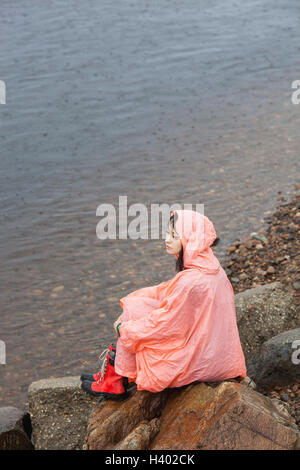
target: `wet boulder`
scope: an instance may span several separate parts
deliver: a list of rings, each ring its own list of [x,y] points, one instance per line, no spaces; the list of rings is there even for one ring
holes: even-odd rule
[[[90,450],[103,449],[132,449],[134,448],[139,450],[147,448],[151,440],[158,431],[160,426],[159,420],[154,420],[160,416],[161,411],[164,407],[167,397],[167,390],[160,393],[153,393],[146,391],[140,391],[135,393],[129,398],[122,402],[118,402],[110,400],[103,400],[95,409],[89,422],[87,432],[88,437],[86,448]]]
[[[213,450],[294,450],[299,446],[300,434],[294,421],[290,415],[281,411],[270,399],[243,383],[232,380],[214,383],[197,383],[178,389],[168,390],[155,394],[141,390],[123,402],[104,401],[95,409],[88,424],[86,440],[86,448],[92,450],[114,449],[183,450],[198,450],[202,449]]]
[[[40,380],[31,384],[28,391],[29,407],[33,431],[33,440],[36,449],[53,450],[80,450],[83,446],[89,415],[96,403],[96,399],[89,396],[81,389],[81,382],[79,377],[61,377],[63,378],[47,379]]]
[[[240,337],[247,364],[249,359],[253,353],[257,351],[264,342],[276,335],[285,331],[299,326],[299,310],[294,302],[293,296],[285,288],[280,282],[275,282],[249,289],[235,295],[235,301],[237,321]]]
[[[29,414],[12,406],[0,407],[0,450],[32,450],[33,446],[31,440],[31,426]]]
[[[264,343],[260,348],[249,360],[247,366],[247,373],[255,382],[259,391],[266,392],[277,386],[286,386],[300,380],[300,328],[286,331],[273,337]]]

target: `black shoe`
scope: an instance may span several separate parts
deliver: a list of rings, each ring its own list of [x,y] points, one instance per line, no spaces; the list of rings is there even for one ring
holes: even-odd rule
[[[118,386],[118,391],[121,391],[121,393],[113,393],[113,389],[115,389],[114,384],[112,384],[112,387],[108,387],[100,383],[100,384],[94,382],[86,381],[82,381],[81,388],[90,395],[98,397],[101,399],[109,399],[117,401],[123,400],[129,397],[130,395],[126,388],[128,384],[128,379],[124,377],[120,377],[120,383],[123,387]],[[108,388],[112,388],[110,392],[108,392]],[[102,391],[105,390],[107,391]]]
[[[94,375],[96,374],[83,373],[80,378],[81,381],[87,381],[91,382],[95,381]]]

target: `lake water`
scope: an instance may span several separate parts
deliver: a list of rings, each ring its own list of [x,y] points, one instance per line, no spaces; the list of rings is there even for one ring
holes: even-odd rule
[[[32,381],[52,376],[78,375],[84,370],[97,368],[97,357],[113,338],[112,323],[121,312],[119,299],[135,289],[171,278],[174,274],[174,259],[165,253],[163,240],[99,240],[96,235],[96,207],[104,202],[118,206],[119,195],[127,195],[129,204],[178,203],[204,204],[206,215],[211,219],[222,242],[215,253],[223,263],[226,248],[232,241],[264,226],[263,217],[274,209],[278,190],[288,197],[294,183],[299,181],[300,106],[291,103],[291,83],[300,78],[300,5],[298,0],[184,0],[129,0],[101,1],[49,0],[45,2],[33,0],[1,0],[0,41],[0,79],[6,82],[6,105],[0,105],[0,248],[1,312],[0,339],[6,342],[6,365],[0,365],[0,405],[21,405],[27,401],[27,387]]]

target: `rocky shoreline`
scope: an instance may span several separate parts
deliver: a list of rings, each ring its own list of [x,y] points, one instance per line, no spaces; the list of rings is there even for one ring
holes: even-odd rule
[[[244,240],[237,240],[227,250],[228,259],[224,268],[236,294],[247,289],[274,282],[278,280],[293,297],[295,303],[298,307],[298,323],[300,327],[300,193],[300,184],[295,184],[295,194],[289,202],[285,202],[280,192],[278,197],[279,205],[273,215],[264,219],[268,226],[265,231],[255,232]],[[265,395],[273,399],[278,400],[281,405],[286,408],[295,419],[300,430],[300,380],[285,386],[277,385]]]
[[[300,187],[300,183],[295,185],[295,194],[289,202],[282,204],[277,208],[272,216],[269,216],[264,219],[268,226],[265,230],[258,233],[254,232],[244,240],[237,239],[227,250],[228,259],[225,263],[225,271],[233,286],[235,293],[241,292],[247,289],[260,285],[276,281],[280,281],[288,291],[293,294],[295,303],[300,306]],[[282,196],[279,196],[277,200],[282,201]]]
[[[224,268],[233,286],[235,293],[238,326],[246,361],[248,374],[255,382],[253,391],[249,392],[249,386],[229,381],[212,384],[192,384],[179,392],[169,391],[158,395],[147,392],[136,392],[123,403],[106,402],[98,403],[81,390],[79,377],[67,377],[41,380],[30,385],[28,393],[30,415],[13,407],[0,407],[0,449],[72,449],[104,448],[109,449],[150,449],[154,448],[179,449],[183,444],[174,420],[175,414],[180,421],[180,426],[187,430],[185,436],[187,448],[246,449],[250,446],[254,449],[281,449],[300,448],[300,366],[291,362],[291,344],[296,339],[300,339],[300,202],[299,185],[295,185],[295,194],[288,203],[279,198],[281,204],[267,221],[268,227],[263,231],[255,232],[243,240],[237,240],[227,250],[228,257]],[[199,416],[199,424],[203,413],[209,418],[201,424],[192,441],[189,437],[195,426],[186,416]],[[227,441],[223,438],[236,423],[236,413],[239,418],[239,430]],[[280,438],[274,439],[272,428],[276,429]],[[232,407],[223,406],[229,396]],[[104,442],[101,435],[108,435],[109,439]]]

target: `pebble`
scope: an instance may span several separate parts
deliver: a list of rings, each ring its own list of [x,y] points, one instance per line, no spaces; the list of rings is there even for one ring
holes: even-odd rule
[[[267,270],[267,273],[272,274],[276,273],[275,272],[275,270],[273,266],[269,266]]]
[[[245,247],[249,250],[251,249],[253,245],[253,241],[251,240],[247,240],[245,243]]]
[[[289,394],[285,394],[281,395],[281,400],[285,401],[283,402],[288,402],[289,398]]]
[[[58,287],[53,288],[52,292],[55,293],[62,291],[64,288],[64,286],[62,285],[60,286],[56,286]]]
[[[247,274],[245,273],[241,273],[239,277],[240,280],[244,280],[248,278]]]
[[[254,232],[250,234],[252,238],[263,242],[266,243],[268,242],[268,240],[263,234],[259,234],[259,233]]]
[[[43,295],[44,292],[42,290],[36,289],[32,291],[33,295]]]

